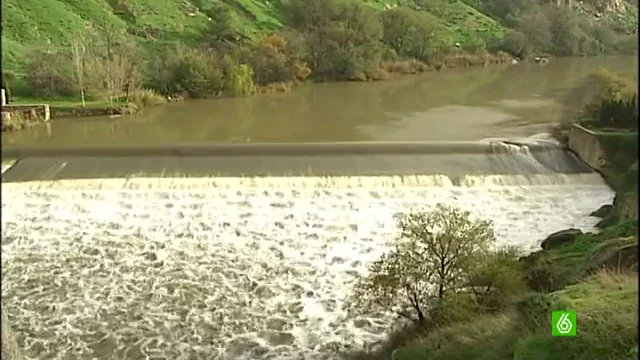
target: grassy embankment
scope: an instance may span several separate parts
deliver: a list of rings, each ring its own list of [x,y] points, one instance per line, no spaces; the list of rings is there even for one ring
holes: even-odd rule
[[[386,349],[376,354],[360,355],[359,359],[423,360],[510,359],[524,360],[577,359],[636,359],[638,349],[638,281],[637,276],[638,218],[621,221],[606,228],[599,234],[584,234],[570,243],[535,253],[523,259],[523,276],[527,277],[530,289],[515,297],[510,305],[498,313],[457,314],[450,324],[439,326],[423,333],[412,331],[398,333],[392,336]],[[578,335],[574,338],[558,338],[552,336],[551,315],[552,310],[573,310],[577,312],[578,322]]]
[[[637,103],[630,105],[636,109],[627,113],[628,117],[611,117],[602,107],[612,96],[619,99],[621,94],[629,100],[635,95],[614,90],[594,99],[599,106],[588,106],[582,117],[592,114],[582,123],[596,131],[607,158],[607,165],[602,173],[617,193],[613,210],[597,225],[602,229],[600,233],[589,233],[578,236],[573,240],[533,253],[521,259],[521,273],[527,284],[527,290],[515,296],[503,310],[491,313],[459,313],[447,324],[439,324],[422,331],[411,330],[393,335],[384,350],[376,354],[366,354],[361,358],[403,360],[510,359],[525,360],[576,359],[636,359],[638,354],[638,164]],[[577,338],[552,337],[551,314],[553,310],[577,310],[578,323]],[[606,73],[608,80],[617,79],[619,84],[621,79]],[[615,89],[637,89],[633,86]]]
[[[150,1],[146,0],[9,0],[3,2],[3,72],[15,104],[44,102],[51,103],[53,114],[94,113],[105,106],[105,97],[88,95],[87,110],[81,110],[77,90],[69,92],[70,84],[55,84],[54,88],[65,87],[65,94],[51,94],[45,99],[36,99],[34,93],[33,68],[29,66],[38,51],[49,53],[69,52],[74,36],[90,29],[109,36],[114,44],[131,42],[140,53],[145,86],[161,92],[172,92],[166,86],[158,85],[160,80],[175,79],[176,72],[155,80],[158,68],[147,68],[148,64],[178,43],[187,48],[198,48],[212,38],[221,39],[220,34],[232,34],[234,47],[252,48],[267,34],[284,31],[304,32],[292,25],[285,12],[285,1],[231,0]],[[484,2],[455,0],[439,1],[399,0],[357,0],[381,14],[391,6],[413,9],[423,15],[418,24],[433,31],[435,39],[410,39],[424,42],[428,51],[405,53],[391,51],[393,40],[388,38],[391,28],[364,34],[367,45],[351,44],[357,47],[383,47],[373,52],[377,65],[377,69],[366,68],[337,76],[322,76],[322,71],[311,66],[312,78],[317,80],[382,79],[390,72],[413,73],[435,68],[481,65],[506,62],[505,56],[494,56],[497,50],[507,51],[517,56],[551,53],[561,48],[568,55],[585,55],[618,50],[621,42],[615,35],[637,32],[635,6],[628,4],[627,12],[607,14],[595,21],[596,6],[587,1],[568,11],[568,19],[560,19],[557,23],[573,22],[572,26],[565,29],[549,24],[541,27],[541,36],[531,33],[525,26],[528,21],[514,22],[512,16],[525,10],[535,13],[539,8],[526,8],[522,3],[511,7],[511,12],[497,12],[495,8],[502,8],[499,0]],[[271,91],[288,90],[290,86],[272,85],[273,76],[260,76],[261,70],[254,67],[281,59],[270,53],[259,60],[249,62],[253,67],[257,89]],[[206,73],[203,65],[192,61],[189,66],[203,71],[185,81],[177,89],[190,90],[191,95],[202,89],[202,78],[236,76],[233,70],[223,75]],[[69,77],[73,70],[56,67],[34,75],[46,78]],[[359,66],[367,56],[357,59],[336,59],[334,63],[346,60],[348,67]],[[230,91],[204,89],[204,96],[235,93]],[[306,54],[299,63],[312,63],[317,60]],[[533,38],[547,41],[534,45],[523,46]],[[554,44],[550,37],[573,40]],[[72,67],[73,61],[67,60],[61,67]],[[264,69],[263,74],[273,75],[274,69]],[[240,93],[254,92],[252,85]],[[273,43],[260,49],[273,50]],[[301,57],[284,51],[287,57]],[[553,29],[568,32],[554,34]],[[247,59],[241,57],[233,61],[242,62]],[[134,110],[144,104],[138,104],[129,110]],[[183,89],[191,85],[198,89]],[[310,34],[307,43],[314,41]],[[365,10],[359,16],[368,16]],[[282,79],[288,82],[296,77]],[[221,16],[226,10],[229,17]],[[607,30],[601,35],[599,29]]]

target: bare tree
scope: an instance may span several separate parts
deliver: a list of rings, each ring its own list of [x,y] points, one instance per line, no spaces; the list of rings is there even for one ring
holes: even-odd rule
[[[85,39],[80,33],[75,33],[72,38],[72,42],[71,46],[75,65],[75,76],[80,90],[82,101],[82,106],[86,107],[85,95],[84,80],[84,66],[86,50]]]
[[[93,91],[99,96],[108,100],[111,106],[123,101],[127,103],[129,95],[140,86],[140,75],[138,70],[134,63],[130,60],[126,54],[113,54],[109,57],[97,57],[90,59],[87,63],[88,73],[92,77]]]

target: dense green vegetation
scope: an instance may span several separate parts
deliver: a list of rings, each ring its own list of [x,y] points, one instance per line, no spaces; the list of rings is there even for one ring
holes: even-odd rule
[[[637,50],[637,7],[628,1],[620,8],[607,8],[608,1],[559,2],[555,1],[459,0],[310,0],[267,1],[249,0],[8,0],[3,2],[3,77],[11,96],[49,98],[74,97],[92,101],[107,101],[111,104],[129,103],[139,89],[148,88],[166,95],[198,97],[247,95],[274,83],[288,84],[310,78],[317,81],[385,79],[389,72],[413,73],[433,68],[492,64],[508,61],[510,55],[522,58],[546,55],[594,55],[604,53],[631,53]]]

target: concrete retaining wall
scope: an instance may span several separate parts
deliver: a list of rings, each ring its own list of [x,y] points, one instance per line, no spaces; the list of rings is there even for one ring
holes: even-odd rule
[[[572,124],[572,125],[569,131],[568,144],[569,149],[575,153],[593,169],[600,172],[607,166],[607,158],[603,149],[596,135],[596,133],[578,124]]]

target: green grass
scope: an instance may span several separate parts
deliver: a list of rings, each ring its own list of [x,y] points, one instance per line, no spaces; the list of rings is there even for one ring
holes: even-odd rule
[[[82,103],[81,99],[77,98],[56,98],[55,100],[44,98],[20,97],[16,97],[12,99],[11,104],[16,105],[44,104],[49,104],[51,108],[60,107],[82,107]],[[106,101],[87,100],[85,103],[87,108],[97,108],[106,107],[110,104]]]
[[[596,359],[602,360],[613,359],[632,359],[637,343],[638,289],[637,274],[615,274],[601,271],[580,283],[549,295],[535,294],[501,314],[480,316],[470,322],[457,324],[440,329],[397,350],[394,357],[395,360],[446,360],[481,359],[492,360],[497,359],[537,360]],[[556,338],[551,335],[550,319],[552,310],[576,310],[578,315],[578,335],[574,338]]]

